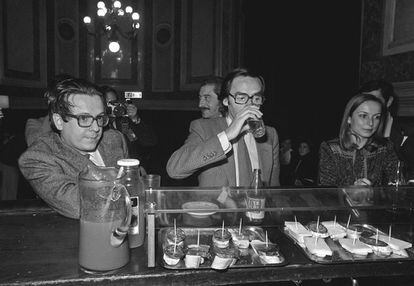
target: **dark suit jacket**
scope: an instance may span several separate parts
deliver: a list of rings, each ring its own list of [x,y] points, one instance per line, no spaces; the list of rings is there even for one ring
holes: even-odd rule
[[[178,179],[186,178],[196,172],[199,172],[198,178],[199,186],[235,186],[236,184],[234,155],[232,150],[225,155],[217,135],[228,127],[225,117],[211,119],[198,119],[191,122],[190,127],[190,133],[183,146],[174,152],[167,163],[167,171],[170,177]],[[263,138],[256,139],[259,163],[262,173],[262,180],[272,186],[279,186],[279,145],[277,131],[272,127],[266,126],[266,134]]]
[[[78,184],[78,175],[87,165],[93,163],[76,150],[65,144],[57,133],[50,132],[43,135],[30,146],[19,158],[19,166],[24,176],[29,182],[37,194],[51,207],[64,216],[72,218],[79,218],[80,212],[80,204]],[[98,145],[98,149],[106,166],[108,167],[117,165],[117,160],[124,158],[128,158],[127,146],[124,138],[121,133],[115,130],[108,130],[103,133],[101,140]]]

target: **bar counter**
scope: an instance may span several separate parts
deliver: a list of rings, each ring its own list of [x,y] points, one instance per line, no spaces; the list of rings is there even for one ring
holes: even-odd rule
[[[298,281],[311,279],[351,277],[374,277],[388,276],[393,279],[398,275],[408,281],[414,281],[414,277],[406,276],[414,273],[414,261],[395,262],[355,263],[328,265],[317,264],[308,259],[292,242],[281,236],[279,241],[280,247],[288,262],[286,266],[274,267],[246,268],[234,268],[223,271],[218,271],[206,269],[194,270],[176,270],[164,269],[157,261],[157,266],[153,268],[147,268],[147,261],[146,246],[131,250],[131,260],[125,267],[113,273],[100,276],[82,273],[78,265],[78,221],[66,218],[56,213],[39,201],[0,202],[0,285],[113,285],[205,285],[220,284],[224,285],[278,281]]]

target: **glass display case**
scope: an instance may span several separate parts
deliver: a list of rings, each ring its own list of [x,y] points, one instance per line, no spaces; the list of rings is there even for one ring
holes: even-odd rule
[[[263,188],[257,189],[224,187],[210,188],[162,188],[146,190],[146,207],[148,242],[148,266],[153,268],[156,264],[168,269],[212,268],[216,269],[248,267],[282,267],[290,263],[288,254],[292,247],[298,248],[310,261],[321,264],[332,264],[361,263],[377,261],[414,260],[414,251],[411,244],[414,238],[413,217],[414,186],[398,186],[382,187],[355,186],[349,187]]]

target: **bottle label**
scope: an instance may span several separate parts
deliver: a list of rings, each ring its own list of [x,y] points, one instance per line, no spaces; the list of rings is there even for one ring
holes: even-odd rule
[[[132,213],[131,218],[131,223],[129,229],[129,233],[132,234],[139,234],[139,197],[137,196],[133,196],[135,197],[131,197],[130,196]]]
[[[259,198],[247,197],[247,208],[254,209],[264,208],[265,206],[265,198]],[[246,212],[246,216],[251,219],[263,219],[265,215],[265,212],[263,211],[248,211],[250,212]]]

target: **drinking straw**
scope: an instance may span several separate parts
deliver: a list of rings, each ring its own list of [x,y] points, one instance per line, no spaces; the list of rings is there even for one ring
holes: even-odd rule
[[[198,228],[197,242],[197,246],[199,246],[200,236],[200,231]]]
[[[241,235],[242,225],[242,218],[240,218],[239,229],[239,235]]]
[[[355,245],[356,237],[357,237],[356,230],[355,228],[354,232],[353,245]]]
[[[351,216],[351,214],[349,214],[349,215],[346,228],[348,229],[349,227]]]
[[[391,235],[392,225],[390,225],[389,228],[389,233],[388,240],[390,243]]]
[[[224,235],[224,221],[223,219],[222,226],[222,236],[221,236],[223,239]]]
[[[297,219],[295,215],[294,217],[295,221],[295,226],[297,230],[298,228]]]
[[[334,217],[334,229],[336,226],[336,214]]]
[[[378,227],[376,230],[376,246],[378,243]]]
[[[268,233],[266,230],[266,247],[268,247]]]

